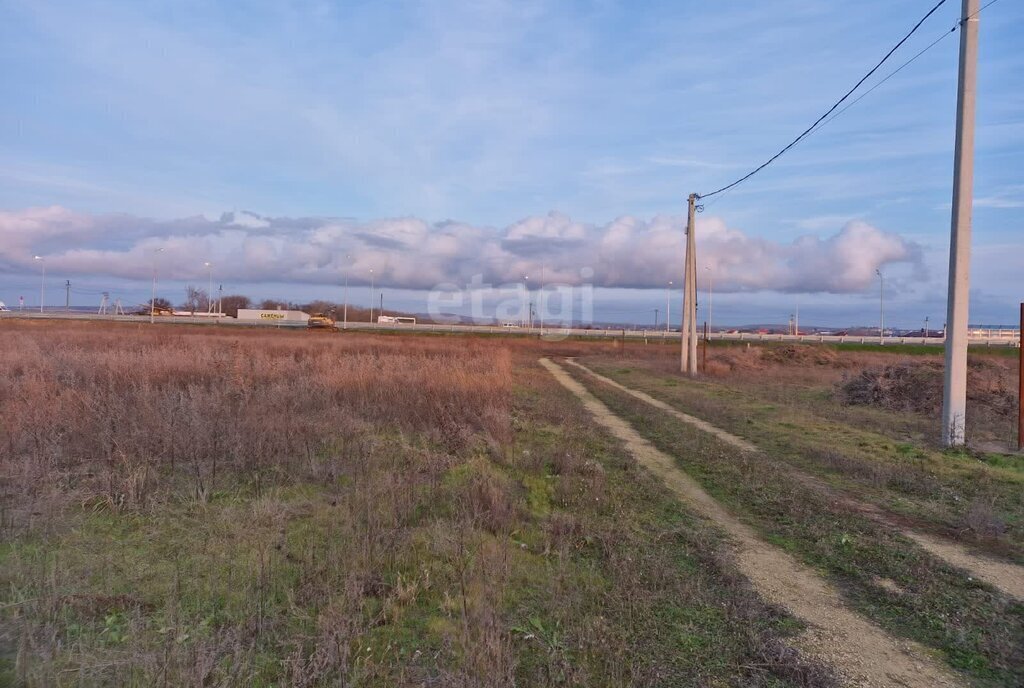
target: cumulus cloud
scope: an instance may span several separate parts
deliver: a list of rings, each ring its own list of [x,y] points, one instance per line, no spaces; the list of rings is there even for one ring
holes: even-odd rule
[[[164,278],[187,280],[204,276],[206,260],[215,263],[218,279],[239,283],[284,282],[337,285],[347,275],[352,285],[370,281],[395,288],[430,289],[440,284],[468,285],[478,275],[484,283],[499,284],[530,279],[576,284],[586,281],[600,287],[650,288],[681,281],[685,217],[660,215],[648,220],[625,216],[604,224],[583,223],[557,212],[526,218],[500,229],[449,220],[432,224],[414,217],[362,221],[340,218],[268,218],[249,212],[228,212],[213,220],[203,216],[161,221],[120,214],[94,215],[53,207],[0,212],[0,265],[12,272],[31,270],[34,255],[44,255],[51,274],[146,279],[156,264]],[[788,243],[771,241],[728,226],[721,218],[700,216],[697,225],[698,264],[714,273],[716,291],[857,292],[871,285],[876,268],[896,262],[921,266],[920,249],[913,243],[861,221],[849,221],[828,235],[808,234]]]

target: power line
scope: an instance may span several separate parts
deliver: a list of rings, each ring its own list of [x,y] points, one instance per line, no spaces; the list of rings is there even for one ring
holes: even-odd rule
[[[747,180],[769,165],[811,133],[821,122],[827,118],[890,58],[920,27],[924,22],[944,4],[947,0],[939,0],[914,26],[901,40],[889,50],[883,58],[837,101],[833,105],[798,136],[769,159],[745,175],[729,184],[709,193],[696,195],[700,199],[709,198],[729,189]]]
[[[958,20],[950,30],[942,34],[931,43],[902,64],[866,91],[811,131],[809,135],[815,133],[845,112],[854,105],[919,58],[949,36],[956,32],[961,26],[964,20],[972,18],[999,0],[991,0],[976,12],[962,20]]]

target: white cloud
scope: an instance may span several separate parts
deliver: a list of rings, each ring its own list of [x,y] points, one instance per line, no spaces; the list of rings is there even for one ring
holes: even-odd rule
[[[661,288],[671,279],[680,285],[683,260],[684,217],[660,215],[647,220],[626,215],[601,225],[576,221],[558,212],[528,217],[501,229],[452,221],[432,223],[413,217],[382,219],[362,222],[351,219],[264,217],[246,211],[225,213],[215,220],[200,216],[162,222],[128,215],[90,215],[55,206],[0,213],[0,261],[9,271],[30,270],[34,254],[45,255],[50,274],[89,275],[136,279],[147,278],[156,262],[163,277],[192,280],[205,274],[204,261],[214,262],[219,278],[241,283],[280,282],[335,285],[347,274],[353,284],[370,281],[371,270],[377,284],[410,289],[430,289],[441,283],[467,284],[477,275],[494,284],[530,279],[579,284],[582,269],[591,268],[596,287]],[[845,293],[861,291],[872,283],[876,269],[889,263],[908,263],[921,268],[920,248],[914,243],[861,221],[850,221],[830,235],[806,234],[787,244],[753,236],[726,225],[720,217],[698,218],[698,265],[713,272],[716,292],[772,291]]]

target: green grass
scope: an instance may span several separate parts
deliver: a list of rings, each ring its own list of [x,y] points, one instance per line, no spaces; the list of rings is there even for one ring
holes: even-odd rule
[[[841,590],[851,606],[894,633],[916,640],[937,649],[949,664],[979,686],[1014,686],[1024,670],[1024,605],[932,557],[906,538],[835,503],[828,495],[792,479],[784,464],[768,456],[745,456],[707,435],[636,399],[600,383],[582,371],[571,373],[657,447],[672,456],[714,496],[756,528],[765,538],[825,573]],[[895,592],[878,583],[882,580],[892,581],[904,592]]]
[[[590,362],[596,372],[640,390],[748,440],[776,458],[824,479],[854,496],[915,520],[923,527],[944,534],[954,533],[987,552],[1024,563],[1024,477],[1018,457],[942,451],[923,443],[896,440],[881,431],[887,414],[868,427],[844,422],[835,409],[825,409],[825,402],[807,402],[797,399],[796,390],[783,390],[776,395],[788,397],[788,402],[765,404],[758,390],[726,386],[714,381],[689,382],[666,388],[664,373],[638,366],[628,378],[619,375],[613,362]],[[974,522],[978,504],[993,508],[993,516],[1005,525],[1005,532],[994,538],[989,532],[975,532],[971,528],[983,528],[988,522]],[[840,409],[860,414],[863,409]]]
[[[9,534],[0,547],[0,619],[9,642],[1,647],[0,685],[186,684],[274,686],[283,684],[377,686],[434,684],[455,685],[701,686],[734,683],[755,686],[831,685],[826,670],[781,649],[801,625],[780,610],[763,604],[738,574],[720,538],[635,465],[614,440],[594,428],[576,400],[541,371],[524,368],[512,403],[512,444],[487,451],[479,444],[450,454],[424,438],[377,429],[360,444],[363,449],[321,480],[246,480],[197,502],[186,490],[166,489],[144,509],[114,510],[95,504],[72,506],[59,523]]]

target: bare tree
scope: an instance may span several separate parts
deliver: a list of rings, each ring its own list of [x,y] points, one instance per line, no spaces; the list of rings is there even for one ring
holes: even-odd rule
[[[186,299],[182,306],[183,310],[187,310],[192,312],[192,314],[209,310],[210,303],[208,293],[203,289],[188,285],[185,290],[186,292]]]
[[[221,298],[221,306],[225,314],[231,317],[238,317],[238,309],[245,309],[250,308],[252,304],[250,299],[243,295],[228,295]]]

